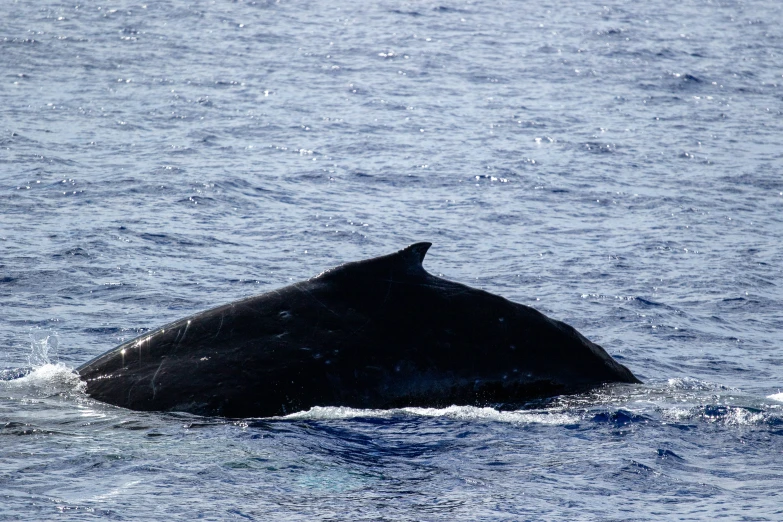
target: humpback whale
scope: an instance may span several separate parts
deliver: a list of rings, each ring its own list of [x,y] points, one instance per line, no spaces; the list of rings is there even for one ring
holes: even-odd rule
[[[613,359],[603,349],[566,324],[550,318],[536,310],[481,290],[431,275],[421,265],[431,243],[416,243],[393,254],[337,266],[308,280],[211,309],[161,327],[114,348],[77,368],[89,397],[136,411],[178,411],[234,418],[280,416],[318,406],[345,406],[358,408],[443,407],[453,404],[491,406],[508,410],[542,398],[585,391],[606,383],[640,383],[627,368]]]

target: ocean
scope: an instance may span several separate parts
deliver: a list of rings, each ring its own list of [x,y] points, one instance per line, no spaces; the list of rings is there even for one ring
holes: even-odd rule
[[[0,520],[162,520],[585,520],[783,520],[783,10],[783,4],[771,0],[595,1],[246,1],[6,1],[0,11]],[[442,409],[361,410],[323,406],[272,420],[209,418],[180,413],[141,413],[103,404],[87,397],[72,368],[137,335],[201,310],[304,280],[340,263],[388,254],[419,240],[434,243],[423,265],[431,273],[504,296],[569,323],[633,371],[645,384],[610,386],[511,412],[457,405]]]

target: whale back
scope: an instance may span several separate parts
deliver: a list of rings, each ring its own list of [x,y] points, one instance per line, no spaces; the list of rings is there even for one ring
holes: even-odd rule
[[[417,243],[391,255],[340,265],[306,281],[218,307],[170,324],[121,345],[76,369],[87,384],[87,394],[106,402],[138,410],[172,410],[233,417],[282,415],[318,405],[372,408],[466,404],[516,407],[528,400],[587,389],[606,382],[638,382],[631,372],[571,327],[526,306],[427,273],[421,264],[431,243]]]

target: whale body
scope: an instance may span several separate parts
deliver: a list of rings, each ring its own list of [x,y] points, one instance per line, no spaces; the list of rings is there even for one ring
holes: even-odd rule
[[[585,391],[606,383],[640,383],[629,370],[567,324],[549,318],[534,309],[481,290],[433,276],[421,266],[430,243],[417,243],[393,254],[338,266],[306,281],[218,307],[166,325],[112,349],[76,369],[86,386],[87,394],[100,401],[135,410],[184,412],[229,417],[263,417],[284,415],[318,406],[345,406],[357,408],[444,407],[453,404],[517,408],[532,400]]]

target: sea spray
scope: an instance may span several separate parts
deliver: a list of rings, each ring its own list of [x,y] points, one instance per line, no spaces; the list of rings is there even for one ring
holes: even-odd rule
[[[28,362],[33,369],[52,363],[57,363],[57,359],[59,343],[59,336],[57,332],[53,330],[34,329],[30,331],[29,336],[31,343],[31,352],[28,358]]]
[[[58,361],[57,353],[59,345],[59,336],[56,331],[50,330],[35,329],[30,331],[29,336],[31,343],[31,352],[28,357],[29,368],[6,369],[0,380],[0,392],[12,392],[14,396],[33,397],[44,397],[76,391],[83,391],[84,384],[73,370]]]

